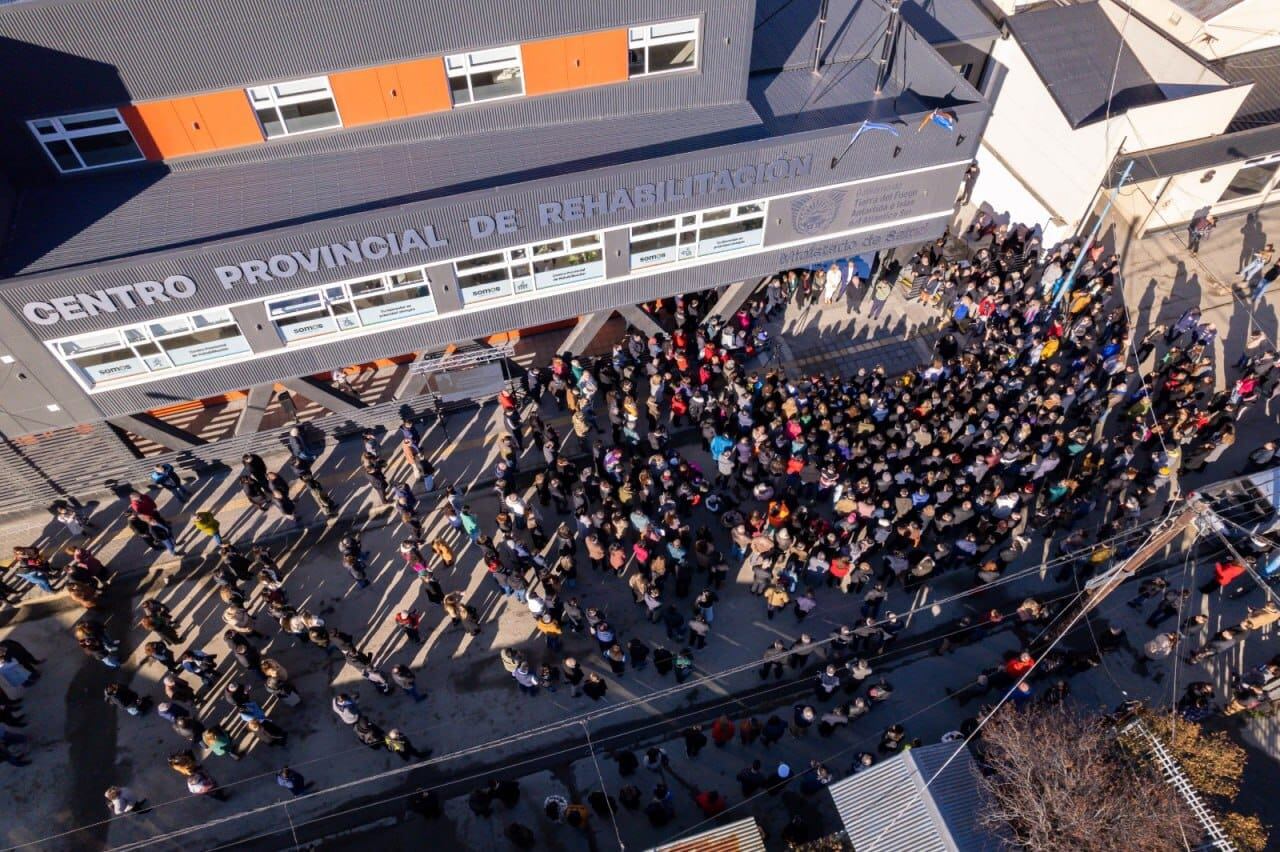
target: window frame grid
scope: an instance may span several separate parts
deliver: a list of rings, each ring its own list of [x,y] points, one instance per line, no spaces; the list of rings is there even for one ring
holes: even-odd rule
[[[447,80],[459,78],[465,79],[467,84],[468,100],[461,103],[456,101],[450,84],[450,95],[452,108],[463,108],[477,105],[527,96],[522,44],[517,44],[450,54],[445,54],[442,58]],[[519,70],[518,80],[520,89],[518,93],[485,98],[481,100],[476,100],[474,83],[472,75],[477,72],[485,73],[492,70],[491,66],[510,67],[511,59],[503,57],[486,62],[477,62],[475,57],[487,54],[497,54],[502,51],[513,52],[515,65]],[[455,60],[461,61],[461,67],[456,69],[450,65]]]
[[[244,87],[245,93],[265,141],[279,139],[344,128],[344,124],[339,106],[328,74],[315,76],[253,85]],[[290,130],[284,116],[281,111],[281,107],[321,100],[317,95],[320,90],[281,96],[277,90],[277,86],[306,83],[311,81],[323,81],[323,90],[332,106],[337,123],[329,126],[298,130]],[[268,106],[274,112],[283,132],[272,135],[269,131],[258,112]],[[255,94],[255,90],[263,90],[267,92],[269,100],[262,102],[264,106],[260,106]]]
[[[628,72],[628,80],[677,73],[697,71],[700,67],[701,55],[701,18],[695,18],[661,22],[637,26],[629,27],[627,44],[628,50],[642,50],[644,55],[644,71],[636,73]],[[650,47],[684,42],[689,40],[689,32],[669,33],[654,36],[653,31],[657,28],[675,26],[682,24],[692,24],[693,61],[690,66],[656,71],[650,70]]]
[[[27,120],[28,129],[57,171],[61,174],[75,174],[81,172],[113,167],[145,161],[146,157],[131,129],[125,121],[118,108],[111,107],[57,116],[46,116]],[[94,165],[88,164],[73,140],[122,132],[127,133],[138,155],[133,158],[114,162]],[[58,141],[65,142],[80,166],[66,170],[57,160],[47,143]],[[114,117],[116,123],[91,128],[68,130],[63,122],[73,119],[84,120],[98,115]],[[45,133],[37,126],[46,122],[53,126],[53,132]]]

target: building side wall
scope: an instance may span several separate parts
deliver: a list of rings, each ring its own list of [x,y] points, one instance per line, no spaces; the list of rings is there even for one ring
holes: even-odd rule
[[[949,220],[969,151],[961,150],[950,164],[908,174],[895,173],[836,188],[792,186],[792,192],[770,203],[762,248],[693,264],[673,265],[607,282],[458,310],[451,264],[426,264],[435,288],[451,283],[450,292],[437,295],[438,308],[455,312],[389,330],[348,337],[303,349],[281,346],[260,302],[232,308],[255,351],[251,359],[88,394],[42,343],[67,331],[36,329],[21,319],[20,308],[0,312],[0,336],[8,342],[21,370],[52,391],[50,400],[67,401],[62,412],[45,411],[46,401],[0,389],[4,406],[0,429],[11,435],[143,411],[167,402],[210,396],[284,378],[322,372],[346,364],[478,338],[509,329],[536,326],[584,314],[771,273],[787,266],[804,265],[937,237]],[[628,272],[629,227],[612,224],[603,228],[609,275]],[[813,145],[815,172],[847,141],[841,135]],[[209,299],[228,304],[238,296],[219,287],[209,289]],[[48,293],[79,285],[65,278],[43,284]],[[130,320],[117,315],[107,322],[119,325]],[[785,192],[779,187],[756,197]],[[887,150],[874,154],[889,159]],[[704,199],[703,208],[717,204]]]
[[[0,152],[13,175],[46,177],[53,168],[22,123],[29,118],[135,104],[126,116],[146,155],[184,156],[251,144],[265,156],[286,156],[316,136],[339,137],[352,127],[400,119],[414,120],[422,138],[460,132],[495,132],[547,120],[547,111],[514,105],[552,92],[564,99],[554,111],[559,120],[581,120],[740,101],[744,97],[751,44],[750,13],[740,0],[604,0],[598,3],[506,4],[408,0],[341,0],[324,6],[322,23],[315,20],[318,8],[298,0],[259,5],[230,0],[194,5],[178,0],[85,0],[81,2],[0,5],[0,64],[9,72],[0,93],[0,120],[13,130],[0,136]],[[263,142],[257,125],[227,114],[226,143],[201,137],[209,132],[191,105],[192,99],[234,97],[247,110],[245,87],[325,74],[340,77],[336,100],[351,106],[353,119],[342,128]],[[526,97],[453,108],[436,72],[441,56],[473,49],[530,44],[534,87]],[[626,28],[684,18],[700,19],[698,70],[627,81]],[[465,121],[449,117],[460,110],[467,113]]]

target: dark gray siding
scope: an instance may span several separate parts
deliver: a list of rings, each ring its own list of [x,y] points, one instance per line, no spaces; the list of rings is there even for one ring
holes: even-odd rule
[[[746,0],[599,0],[546,3],[515,3],[484,0],[337,0],[319,5],[301,0],[250,3],[243,0],[71,0],[0,5],[0,66],[6,69],[5,85],[0,88],[0,120],[4,123],[5,155],[46,175],[52,171],[21,123],[26,118],[277,81],[422,57],[684,17],[703,17],[701,72],[499,105],[487,105],[398,123],[400,134],[437,135],[511,128],[538,119],[540,100],[554,101],[552,120],[564,121],[742,99],[751,43],[750,14],[741,10]],[[280,141],[231,156],[284,156],[349,134],[337,131],[304,141]]]
[[[505,0],[329,0],[322,4],[299,0],[254,3],[243,0],[71,0],[14,4],[0,8],[0,36],[115,69],[123,91],[135,100],[154,99],[297,77],[576,33],[707,14],[710,23],[704,41],[710,54],[708,90],[720,89],[716,100],[728,100],[741,85],[741,67],[728,60],[733,55],[745,56],[750,46],[750,17],[745,0],[560,0],[548,3],[512,3]],[[85,104],[87,95],[67,85],[26,90],[26,84],[48,83],[48,67],[25,69],[8,66],[9,101],[49,111]]]
[[[908,242],[926,241],[941,234],[949,220],[949,213],[906,229],[889,227],[871,229],[850,238],[836,238],[818,244],[810,253],[804,247],[767,252],[691,269],[673,271],[636,280],[609,284],[521,301],[486,310],[470,311],[382,333],[297,351],[262,357],[243,363],[94,395],[92,400],[106,418],[136,412],[177,400],[199,398],[292,376],[312,374],[379,357],[445,346],[450,343],[480,338],[499,331],[530,327],[712,286],[767,275],[787,265],[805,265],[834,257],[850,256]],[[939,181],[948,180],[951,194],[957,191],[962,170],[939,174]]]
[[[797,134],[772,144],[737,145],[685,157],[666,158],[621,168],[583,173],[570,180],[532,182],[501,193],[481,192],[409,206],[392,216],[353,215],[316,228],[294,228],[272,238],[230,241],[203,251],[172,252],[150,261],[102,266],[90,273],[49,275],[15,281],[0,291],[0,297],[19,314],[25,303],[141,281],[161,281],[169,275],[185,274],[197,281],[198,293],[191,299],[59,323],[36,331],[48,339],[285,292],[305,286],[326,283],[554,237],[610,228],[665,215],[969,159],[979,138],[979,126],[986,113],[985,105],[960,108],[962,127],[972,127],[971,135],[953,136],[941,132],[907,133],[899,139],[883,133],[867,133],[831,170],[830,161],[842,152],[848,142],[847,129]],[[670,178],[795,157],[811,157],[811,173],[802,177],[687,199],[635,212],[621,211],[582,221],[537,228],[536,213],[539,203]],[[313,247],[428,225],[450,242],[446,248],[363,263],[343,269],[300,272],[287,280],[239,285],[229,291],[219,285],[214,267]],[[518,233],[474,242],[467,236],[467,217],[506,209],[518,210],[525,227]]]

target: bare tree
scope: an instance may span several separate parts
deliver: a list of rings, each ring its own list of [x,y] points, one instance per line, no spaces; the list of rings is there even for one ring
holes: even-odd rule
[[[1006,706],[982,730],[981,744],[988,773],[978,776],[985,802],[979,817],[982,826],[1007,840],[1009,846],[1030,852],[1159,852],[1183,850],[1200,838],[1201,828],[1172,789],[1145,764],[1123,751],[1105,717],[1081,715],[1059,705],[1030,707],[1020,712]]]

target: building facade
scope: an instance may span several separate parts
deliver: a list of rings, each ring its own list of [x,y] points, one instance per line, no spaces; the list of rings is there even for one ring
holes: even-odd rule
[[[0,6],[0,60],[12,72],[0,96],[7,184],[0,201],[6,236],[0,252],[0,432],[10,439],[107,420],[125,422],[159,406],[264,386],[382,357],[397,356],[769,274],[774,271],[931,239],[943,231],[989,112],[984,99],[908,25],[892,34],[891,61],[883,70],[865,44],[880,44],[889,13],[877,3],[862,3],[833,18],[822,36],[783,4],[745,0],[604,0],[542,4],[342,0],[326,5],[322,22],[308,3],[67,0]],[[956,117],[951,131],[924,120],[937,109]],[[851,138],[866,120],[891,127]]]

